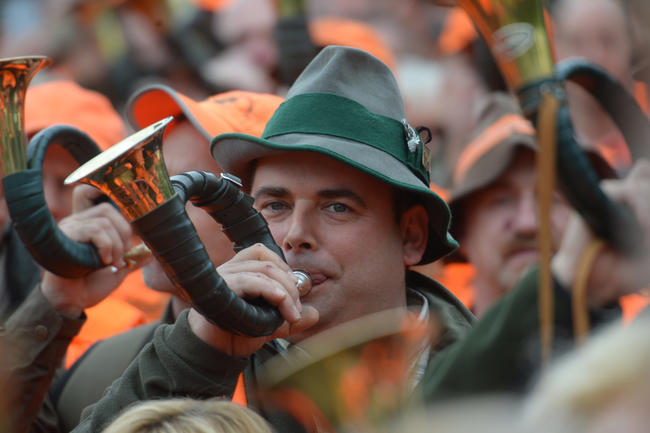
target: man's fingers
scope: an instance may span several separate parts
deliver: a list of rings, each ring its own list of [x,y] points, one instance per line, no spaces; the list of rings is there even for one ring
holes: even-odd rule
[[[272,278],[262,273],[250,272],[239,272],[228,277],[228,285],[238,296],[251,299],[259,297],[262,297],[270,303],[278,308],[284,319],[291,323],[300,320],[302,307],[299,300],[290,295],[287,289]]]
[[[131,243],[133,232],[131,225],[114,206],[108,203],[103,203],[96,206],[96,207],[102,214],[104,216],[110,220],[112,225],[114,226],[121,239],[123,244],[127,246]]]
[[[249,260],[260,261],[269,261],[282,268],[285,268],[288,272],[290,269],[289,267],[280,256],[269,249],[261,243],[257,243],[237,253],[233,259],[233,261],[245,261]]]
[[[285,289],[289,296],[295,301],[299,301],[299,293],[296,286],[296,279],[287,264],[278,267],[277,263],[270,261],[261,261],[251,260],[249,261],[231,261],[217,268],[219,273],[227,278],[231,275],[236,275],[245,272],[251,272],[265,275],[276,282]]]
[[[77,213],[92,207],[97,199],[104,194],[98,189],[89,185],[85,184],[80,184],[75,186],[73,190],[73,213]]]
[[[125,244],[121,235],[108,217],[79,218],[76,216],[72,216],[61,221],[60,228],[68,237],[74,241],[81,242],[91,242],[97,249],[104,265],[115,264],[120,268],[123,264],[122,256],[128,244]]]

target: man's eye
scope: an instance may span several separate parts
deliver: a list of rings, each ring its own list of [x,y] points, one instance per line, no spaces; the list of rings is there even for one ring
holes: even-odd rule
[[[264,205],[263,208],[264,209],[272,211],[280,211],[286,209],[287,207],[283,202],[275,201],[274,202],[270,202]]]
[[[333,203],[328,206],[329,209],[336,213],[343,213],[349,211],[350,209],[349,207],[341,203]]]
[[[495,194],[490,197],[489,202],[491,206],[496,207],[502,207],[507,206],[513,203],[514,199],[513,195],[507,194]]]

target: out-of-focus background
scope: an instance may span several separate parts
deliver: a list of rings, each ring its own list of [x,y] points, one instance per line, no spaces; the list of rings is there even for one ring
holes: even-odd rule
[[[427,126],[432,131],[432,180],[441,187],[449,184],[449,171],[473,127],[476,101],[487,92],[504,89],[504,84],[483,42],[477,37],[472,24],[458,8],[440,6],[431,0],[110,0],[6,0],[0,3],[0,57],[43,54],[54,59],[54,65],[38,74],[36,81],[63,77],[105,94],[121,114],[129,95],[145,84],[152,82],[164,83],[198,100],[215,93],[236,89],[282,94],[319,47],[330,44],[357,46],[372,52],[391,66],[399,80],[411,124]],[[629,0],[621,3],[627,12],[625,31],[632,44],[630,59],[622,59],[617,67],[616,27],[615,20],[601,20],[601,4],[617,0],[561,1],[548,1],[549,9],[564,9],[553,18],[566,48],[557,52],[563,55],[582,54],[606,66],[613,62],[613,75],[631,75],[640,86],[631,87],[645,104],[647,97],[643,84],[648,80],[646,56],[649,34],[643,24],[649,8],[646,1]],[[566,4],[576,4],[574,13]]]

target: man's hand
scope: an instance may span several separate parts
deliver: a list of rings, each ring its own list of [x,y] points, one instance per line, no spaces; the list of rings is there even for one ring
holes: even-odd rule
[[[259,243],[239,252],[235,257],[216,269],[232,291],[241,297],[248,298],[262,297],[278,308],[285,321],[272,335],[265,337],[247,337],[232,334],[207,321],[200,313],[193,309],[189,313],[188,320],[191,328],[196,335],[207,343],[227,354],[238,357],[246,357],[258,350],[266,342],[276,338],[282,338],[302,331],[314,325],[318,320],[318,313],[314,307],[302,307],[296,287],[296,281],[289,266],[276,254]]]
[[[641,252],[634,255],[623,254],[606,246],[600,253],[592,267],[588,283],[588,295],[590,304],[595,307],[603,306],[616,301],[620,297],[648,286],[650,280],[650,162],[641,159],[625,179],[603,181],[602,188],[612,199],[629,207],[640,224],[642,232],[637,235],[641,246]],[[566,231],[560,249],[553,259],[552,267],[555,277],[567,288],[572,287],[581,255],[595,237],[579,216],[573,214]],[[619,230],[626,230],[624,226]]]
[[[124,253],[130,249],[132,232],[131,227],[118,210],[108,203],[93,206],[93,199],[102,194],[96,189],[87,185],[80,185],[75,188],[73,195],[73,214],[60,221],[59,228],[73,241],[94,243],[105,267],[90,273],[83,277],[75,279],[60,277],[48,271],[44,273],[41,289],[44,295],[60,314],[73,318],[79,317],[83,310],[97,304],[113,291],[134,268],[126,268],[123,258]]]

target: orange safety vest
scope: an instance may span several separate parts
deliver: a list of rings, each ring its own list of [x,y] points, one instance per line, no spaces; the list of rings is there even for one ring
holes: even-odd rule
[[[108,297],[95,306],[85,310],[87,318],[85,323],[78,335],[73,338],[66,352],[65,364],[66,368],[70,368],[79,357],[91,346],[98,341],[128,330],[145,323],[145,317],[138,309],[121,300],[112,297]]]
[[[169,294],[157,292],[146,287],[142,278],[141,271],[137,270],[128,275],[119,287],[109,296],[97,305],[86,310],[87,319],[79,334],[73,338],[67,350],[65,364],[67,369],[91,346],[98,341],[129,330],[137,326],[157,320],[162,316],[165,307],[169,300]]]

